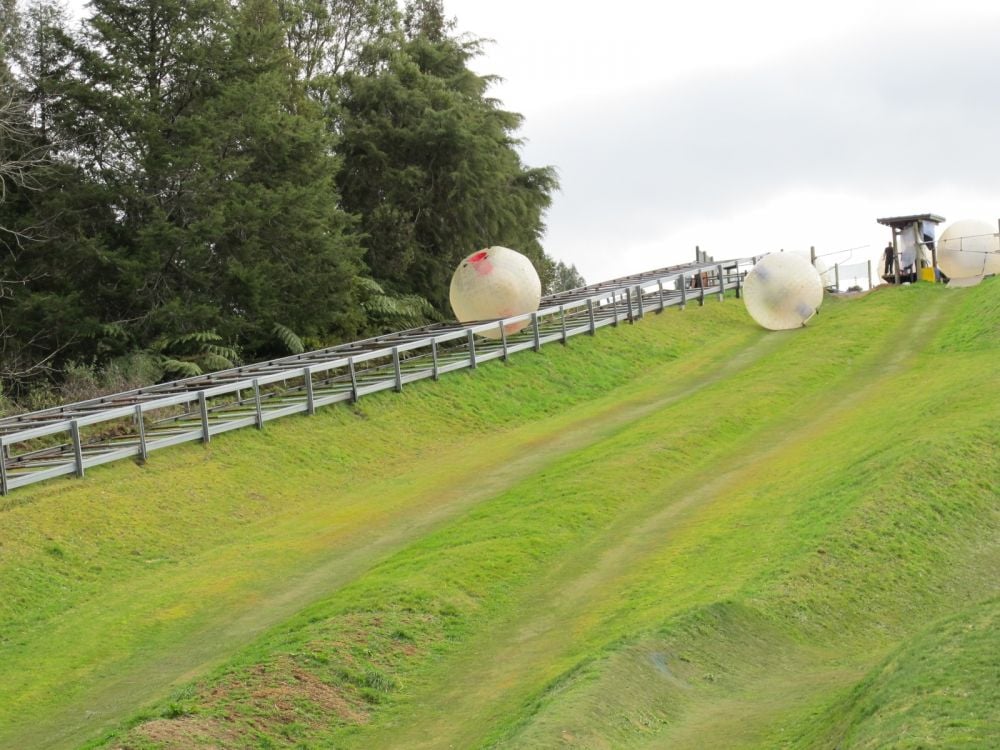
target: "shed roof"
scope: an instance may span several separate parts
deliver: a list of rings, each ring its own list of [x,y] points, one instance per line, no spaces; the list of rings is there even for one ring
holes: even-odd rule
[[[925,221],[932,222],[936,224],[943,223],[946,218],[933,214],[928,213],[924,214],[881,218],[876,219],[878,223],[895,228],[899,228],[907,226],[919,221]]]

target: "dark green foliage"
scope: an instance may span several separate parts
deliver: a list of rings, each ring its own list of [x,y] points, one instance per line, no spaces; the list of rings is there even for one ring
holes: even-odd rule
[[[102,188],[118,219],[108,243],[119,282],[102,306],[120,320],[135,320],[133,338],[140,345],[160,336],[212,329],[253,356],[266,353],[274,323],[281,321],[303,334],[340,336],[352,334],[361,323],[350,292],[358,255],[349,218],[338,208],[333,183],[336,167],[324,118],[296,80],[296,64],[287,52],[274,4],[265,0],[244,3],[237,13],[216,0],[155,4],[155,12],[134,25],[136,2],[97,0],[90,45],[77,48],[83,77],[72,90],[75,135],[83,154],[84,168]],[[106,48],[118,51],[113,61],[102,53]]]
[[[551,265],[541,249],[542,215],[557,184],[553,168],[527,168],[520,160],[515,132],[520,125],[520,116],[504,110],[485,94],[491,80],[469,70],[468,63],[479,51],[479,42],[451,38],[437,2],[424,2],[407,10],[405,37],[393,36],[367,49],[361,69],[348,72],[343,80],[342,151],[344,164],[338,179],[346,209],[361,216],[367,264],[375,279],[390,289],[418,294],[450,317],[447,294],[450,277],[462,256],[488,245],[506,245],[526,254],[535,264],[547,285]]]
[[[400,11],[394,0],[96,0],[78,31],[70,31],[65,14],[52,0],[17,7],[15,0],[0,0],[0,90],[7,105],[0,113],[3,190],[0,200],[0,364],[5,392],[23,400],[31,388],[55,392],[70,363],[85,363],[99,373],[113,361],[142,353],[166,378],[316,347],[358,335],[416,325],[450,315],[446,300],[450,276],[461,257],[478,247],[502,243],[529,255],[548,285],[555,269],[540,247],[541,219],[556,184],[553,169],[528,169],[520,160],[515,134],[521,120],[485,95],[491,80],[467,69],[479,42],[455,38],[440,1],[420,0]],[[192,337],[209,335],[215,351],[194,348]]]

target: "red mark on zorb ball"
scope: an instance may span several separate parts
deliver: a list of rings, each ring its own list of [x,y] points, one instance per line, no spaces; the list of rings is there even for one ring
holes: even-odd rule
[[[487,251],[483,250],[469,257],[469,262],[471,262],[478,275],[487,275],[493,272],[493,265],[487,260],[488,255]]]

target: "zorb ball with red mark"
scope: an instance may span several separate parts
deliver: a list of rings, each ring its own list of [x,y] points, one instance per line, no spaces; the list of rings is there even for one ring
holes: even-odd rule
[[[1000,239],[997,234],[997,226],[985,221],[972,219],[957,221],[948,226],[939,238],[937,245],[938,266],[942,272],[952,279],[959,279],[1000,273]]]
[[[823,301],[823,285],[819,273],[807,259],[793,253],[772,253],[761,258],[746,277],[743,288],[743,297],[747,311],[758,324],[770,330],[783,330],[801,327],[816,313]]]
[[[541,285],[539,277],[530,260],[522,254],[504,247],[496,246],[473,253],[460,263],[452,278],[450,288],[450,302],[457,319],[464,323],[502,318],[537,311],[541,296]],[[526,320],[508,325],[503,328],[508,335],[526,328],[530,321]],[[495,331],[486,331],[479,334],[491,338],[500,338],[499,326]]]

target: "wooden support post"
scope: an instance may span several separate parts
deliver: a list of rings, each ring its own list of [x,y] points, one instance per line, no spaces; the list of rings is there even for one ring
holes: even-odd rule
[[[717,273],[719,284],[719,297],[720,301],[723,301],[725,297],[725,277],[724,270],[722,264],[717,264]]]
[[[594,310],[594,304],[593,299],[588,299],[587,302],[589,325],[589,335],[596,335],[596,322]]]
[[[894,226],[892,229],[892,240],[894,259],[894,277],[895,285],[899,285],[901,281],[900,274],[900,263],[901,259],[900,255],[898,237],[898,232]]]
[[[665,301],[663,285],[663,281],[661,278],[658,283],[659,308],[658,312],[663,312],[665,308]]]
[[[627,305],[627,319],[629,323],[633,323],[634,319],[632,297],[632,291],[629,287],[625,289],[625,294]]]
[[[704,306],[705,300],[705,290],[706,284],[705,273],[700,271],[698,276],[700,292],[699,299],[699,306]]]
[[[534,351],[539,352],[541,347],[539,325],[537,312],[532,312],[531,316],[534,344]]]
[[[467,329],[467,336],[469,352],[469,363],[470,369],[477,369],[477,362],[474,335],[473,331],[471,329]]]
[[[143,461],[148,460],[148,448],[146,440],[143,415],[141,404],[135,405],[135,417],[139,440],[139,451],[138,456]]]
[[[840,289],[840,282],[839,263],[834,263],[835,279],[835,291],[839,293]]]
[[[392,350],[393,365],[395,378],[395,385],[394,389],[396,393],[401,392],[403,387],[399,351],[398,347],[393,347]]]
[[[432,362],[432,379],[436,381],[439,379],[438,346],[436,337],[432,337],[431,340]]]
[[[314,415],[316,410],[315,405],[314,387],[312,380],[312,372],[311,367],[307,366],[304,369],[304,382],[306,391],[307,403],[307,415]]]
[[[872,288],[872,263],[871,259],[868,259],[867,264],[868,286],[869,290],[873,289]]]
[[[82,478],[84,475],[84,469],[81,438],[78,421],[73,419],[70,423],[70,428],[76,465],[76,476]]]
[[[614,316],[613,323],[614,327],[618,327],[619,323],[619,314],[618,307],[617,292],[612,292],[612,304]]]
[[[739,269],[738,265],[736,269],[736,286],[735,295],[737,299],[741,299],[742,295],[742,286],[743,276]]]
[[[567,344],[568,338],[565,313],[564,307],[560,305],[559,309],[561,321],[562,339],[562,344],[565,345]]]
[[[211,440],[208,411],[206,394],[203,391],[199,391],[198,397],[200,414],[202,425],[202,442],[207,445]]]
[[[264,423],[262,412],[261,395],[260,396],[259,380],[255,378],[252,380],[256,415],[256,423],[257,429],[263,429]]]
[[[637,312],[639,320],[643,319],[644,315],[644,311],[643,296],[641,285],[636,285],[635,289],[637,302]]]
[[[686,308],[687,296],[687,284],[686,275],[682,273],[680,276],[680,282],[681,300],[680,309],[683,310]]]
[[[814,246],[810,246],[810,261],[811,263],[815,268],[816,256],[817,258],[815,248]]]
[[[356,404],[359,398],[357,377],[354,359],[353,357],[348,357],[348,368],[352,387],[351,394],[351,402]]]

